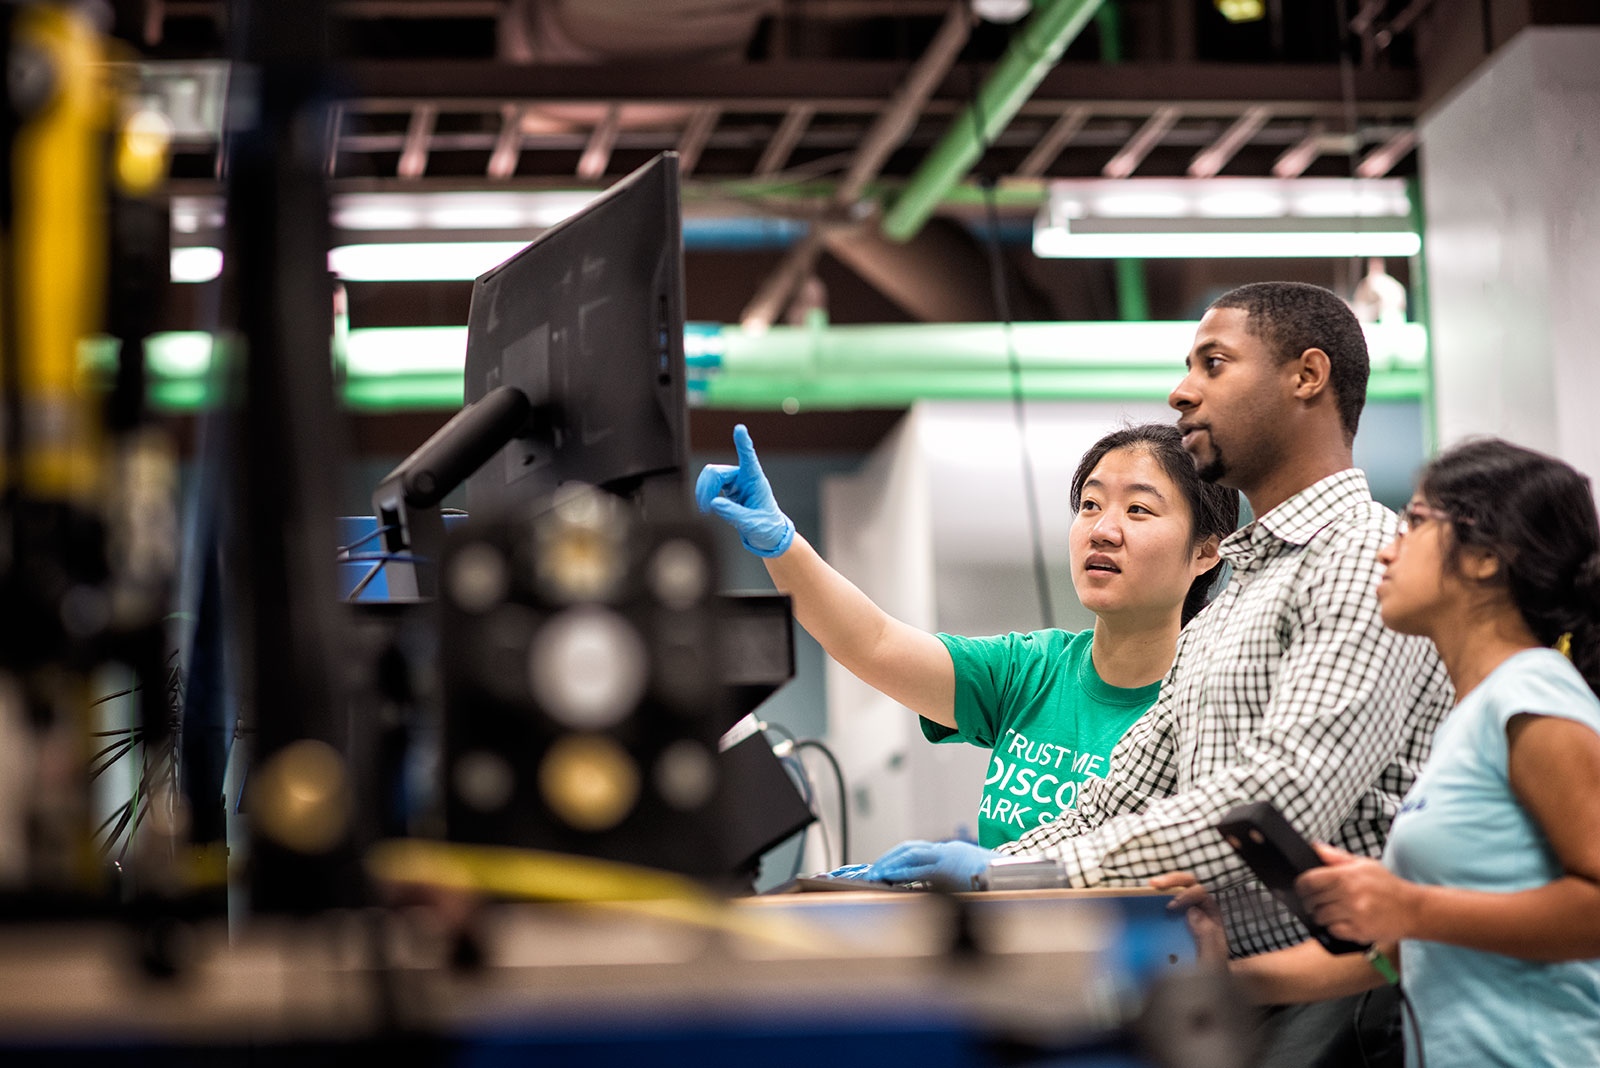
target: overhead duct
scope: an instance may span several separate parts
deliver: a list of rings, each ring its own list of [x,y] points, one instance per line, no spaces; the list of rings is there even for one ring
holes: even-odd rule
[[[779,0],[512,0],[500,22],[500,58],[512,62],[548,64],[598,63],[631,60],[740,61],[762,17],[778,12]]]
[[[762,18],[778,9],[779,0],[509,0],[498,26],[498,50],[501,61],[534,65],[596,65],[620,62],[735,62],[741,59]],[[606,126],[613,136],[620,131],[684,126],[695,120],[695,108],[685,105],[663,104],[616,107],[603,102],[525,106],[514,115],[515,127],[523,137],[594,130]]]

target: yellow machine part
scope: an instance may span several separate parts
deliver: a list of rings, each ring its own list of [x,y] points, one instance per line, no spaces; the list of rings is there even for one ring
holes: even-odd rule
[[[72,502],[92,510],[100,499],[105,462],[100,413],[77,359],[81,340],[101,329],[105,295],[107,151],[112,108],[104,61],[104,41],[89,21],[65,5],[33,4],[14,14],[14,48],[49,67],[45,102],[23,122],[14,145],[14,283],[18,352],[2,355],[17,362],[25,429],[22,487],[28,498]]]

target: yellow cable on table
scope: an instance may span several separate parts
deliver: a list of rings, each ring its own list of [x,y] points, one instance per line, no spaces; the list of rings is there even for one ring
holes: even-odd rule
[[[808,956],[824,956],[844,950],[836,941],[814,927],[771,915],[753,918],[728,905],[692,879],[674,874],[608,860],[536,850],[416,839],[400,839],[379,843],[368,852],[365,864],[370,875],[381,881],[428,886],[520,900],[569,903],[651,917],[737,935]]]

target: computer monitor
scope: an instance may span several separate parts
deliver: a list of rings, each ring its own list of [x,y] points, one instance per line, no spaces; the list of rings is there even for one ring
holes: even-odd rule
[[[683,345],[684,308],[681,223],[677,155],[662,154],[476,281],[471,301],[464,397],[469,406],[502,385],[518,387],[533,407],[516,437],[467,480],[467,510],[474,514],[497,512],[546,499],[562,482],[581,481],[627,497],[649,497],[663,489],[686,499],[687,424]]]

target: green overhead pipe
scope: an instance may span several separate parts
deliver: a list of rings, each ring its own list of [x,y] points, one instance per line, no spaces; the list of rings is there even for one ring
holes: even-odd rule
[[[952,188],[959,184],[981,156],[985,147],[1002,131],[1073,40],[1093,16],[1103,0],[1038,0],[1032,13],[977,94],[976,100],[961,112],[938,143],[930,151],[882,220],[882,231],[891,239],[904,242],[915,236]]]
[[[1181,322],[1033,322],[1013,324],[1009,345],[1002,327],[994,323],[774,327],[758,335],[727,326],[691,368],[691,393],[705,407],[799,410],[830,408],[898,407],[920,399],[1010,399],[1013,383],[1009,364],[1016,359],[1023,395],[1032,400],[1165,400],[1182,375],[1183,359],[1193,341],[1193,323]],[[1419,324],[1367,326],[1371,365],[1368,398],[1375,401],[1416,400],[1421,391],[1426,333]]]
[[[776,326],[759,335],[719,324],[695,323],[685,334],[691,402],[704,407],[799,410],[905,406],[919,399],[1010,399],[1014,388],[1010,361],[1017,360],[1023,394],[1030,399],[1164,401],[1179,376],[1194,335],[1193,322],[1028,322],[1014,324],[1009,337],[998,323],[830,325],[819,319],[802,326]],[[342,377],[342,401],[352,411],[450,410],[461,405],[465,328],[352,329]],[[163,411],[195,411],[215,405],[209,336],[201,334],[154,335],[145,344],[152,406]],[[1420,323],[1370,325],[1366,329],[1371,363],[1370,400],[1415,400],[1425,395],[1427,333]],[[105,338],[84,346],[83,360],[92,381],[108,384],[115,365],[115,342]]]

